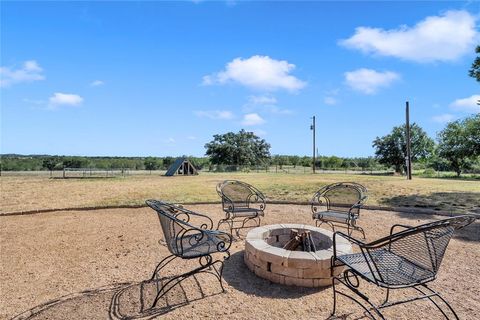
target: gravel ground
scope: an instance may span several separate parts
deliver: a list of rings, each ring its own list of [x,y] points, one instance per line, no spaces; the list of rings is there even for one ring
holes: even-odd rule
[[[155,295],[155,284],[147,281],[157,262],[169,253],[161,243],[162,236],[157,217],[150,208],[136,209],[113,209],[109,210],[58,212],[21,216],[1,217],[0,319],[7,319],[169,319],[195,319],[202,318],[231,319],[327,319],[332,306],[332,288],[314,289],[283,286],[258,278],[247,269],[243,261],[243,241],[236,241],[232,247],[232,257],[225,263],[224,276],[226,293],[222,293],[218,282],[212,275],[202,274],[185,281],[169,293],[154,310],[146,310]],[[480,221],[459,232],[449,246],[437,279],[430,286],[443,293],[462,319],[480,319]],[[442,217],[378,211],[363,211],[360,224],[365,228],[368,241],[387,234],[391,225],[397,223],[416,225]],[[264,224],[285,223],[312,223],[308,206],[268,205]],[[444,319],[431,303],[419,301],[406,305],[393,307],[385,314],[392,319]],[[338,319],[362,319],[361,309],[348,300],[340,297]],[[207,213],[216,221],[222,216],[220,205],[197,205],[188,208]],[[192,263],[180,262],[170,269],[172,273],[188,270]],[[365,288],[375,300],[380,301],[384,292],[371,287]]]

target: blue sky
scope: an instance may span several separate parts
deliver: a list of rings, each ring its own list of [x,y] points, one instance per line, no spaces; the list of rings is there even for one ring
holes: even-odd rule
[[[373,156],[372,140],[387,133],[404,120],[404,101],[410,100],[412,120],[418,123],[433,137],[449,121],[480,111],[475,102],[480,96],[479,85],[466,74],[475,56],[474,48],[479,42],[480,4],[475,2],[199,2],[1,2],[1,153],[129,156],[204,155],[204,145],[214,134],[243,129],[255,132],[270,143],[272,154],[311,155],[310,117],[316,115],[318,150],[321,155],[355,156]]]

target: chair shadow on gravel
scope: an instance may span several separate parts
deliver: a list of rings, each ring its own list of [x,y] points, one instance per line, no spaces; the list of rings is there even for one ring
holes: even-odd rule
[[[480,193],[466,192],[438,192],[427,195],[396,196],[388,199],[382,199],[382,203],[390,206],[399,207],[407,207],[423,209],[428,209],[451,212],[452,216],[464,214],[478,214],[477,220],[470,225],[462,229],[456,231],[454,235],[455,239],[471,242],[480,242]],[[396,211],[396,214],[400,217],[415,220],[426,218],[431,218],[436,213],[409,213]],[[411,225],[416,225],[419,223],[415,223]]]
[[[223,275],[224,280],[231,286],[236,289],[247,294],[252,294],[258,296],[276,298],[297,298],[316,293],[322,290],[329,289],[329,287],[325,288],[312,288],[289,286],[273,283],[268,280],[260,278],[250,271],[244,262],[244,250],[231,255],[229,259],[225,261],[225,265]]]
[[[400,195],[388,198],[382,198],[379,203],[393,207],[408,207],[422,209],[429,209],[441,211],[450,211],[454,213],[475,213],[480,214],[480,192],[435,192],[425,195]]]
[[[47,302],[15,316],[12,320],[34,320],[47,319],[52,320],[77,319],[108,319],[112,320],[121,319],[132,319],[144,320],[160,318],[169,312],[195,301],[218,295],[222,292],[219,286],[209,289],[198,281],[197,276],[192,276],[175,287],[159,300],[155,308],[150,309],[156,295],[156,281],[146,281],[134,283],[123,283],[67,295]]]

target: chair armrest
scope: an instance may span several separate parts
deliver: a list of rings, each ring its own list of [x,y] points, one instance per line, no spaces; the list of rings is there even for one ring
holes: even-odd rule
[[[222,241],[217,246],[217,250],[220,252],[228,251],[230,247],[233,242],[233,236],[230,234],[222,231],[216,230],[208,230],[207,232],[219,239]]]
[[[224,195],[222,195],[221,198],[222,198],[222,202],[223,210],[225,211],[229,211],[233,212],[235,210],[235,206],[234,202]]]
[[[394,224],[390,229],[390,234],[391,236],[394,232],[394,229],[397,228],[402,228],[407,229],[412,228],[412,226],[400,224]]]
[[[254,204],[259,206],[261,210],[264,210],[266,205],[265,200],[265,196],[259,191],[252,187],[254,192],[253,192],[248,196],[246,200],[246,204],[247,204],[249,208],[251,204]],[[254,197],[255,201],[251,202],[252,197]]]
[[[352,210],[357,208],[360,209],[368,198],[368,196],[364,196],[353,205],[352,206],[349,211],[349,213],[350,215]]]
[[[199,228],[192,226],[185,222],[179,222],[190,228],[186,228],[176,236],[174,240],[176,244],[176,247],[180,255],[182,256],[191,249],[197,247],[197,245],[205,246],[205,245],[209,246],[205,253],[224,252],[228,252],[233,240],[232,236],[227,233],[216,230],[207,230]],[[216,237],[217,241],[213,241]],[[215,248],[212,250],[211,248]]]
[[[367,245],[365,243],[346,234],[342,232],[338,231],[333,233],[333,257],[336,258],[337,254],[336,244],[336,240],[337,236],[339,236],[347,240],[351,243],[356,245],[362,249]]]
[[[201,219],[205,219],[207,221],[200,223],[202,224],[198,227],[201,229],[208,230],[212,230],[214,225],[213,220],[208,216],[207,215],[195,212],[182,208],[177,216],[182,214],[181,213],[183,212],[189,215],[190,215],[201,218]]]

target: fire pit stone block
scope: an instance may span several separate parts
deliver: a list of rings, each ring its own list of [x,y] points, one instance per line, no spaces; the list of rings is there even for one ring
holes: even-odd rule
[[[252,229],[247,235],[245,246],[244,260],[248,268],[258,276],[276,283],[288,285],[307,287],[322,287],[331,285],[331,269],[330,262],[333,251],[333,232],[308,225],[298,224],[279,224],[264,226]],[[315,244],[317,251],[313,252],[295,251],[287,250],[282,248],[291,238],[292,228],[301,232],[309,231]],[[337,249],[344,253],[351,253],[351,244],[343,238],[337,238]],[[341,274],[343,268],[338,266],[334,271],[335,275]]]

